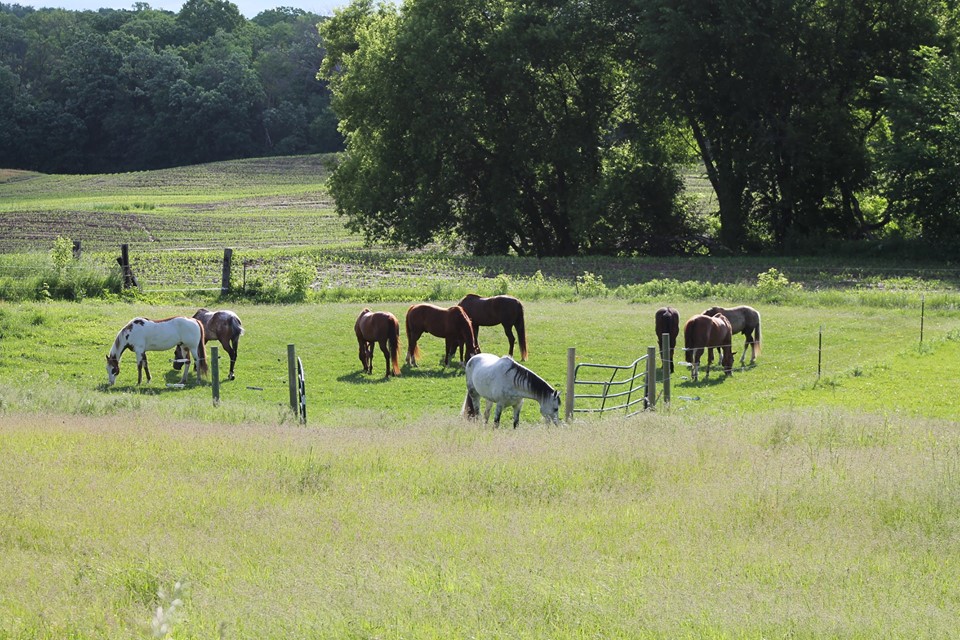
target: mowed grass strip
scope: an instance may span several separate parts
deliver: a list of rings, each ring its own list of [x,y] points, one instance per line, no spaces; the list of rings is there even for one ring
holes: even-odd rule
[[[35,638],[123,638],[147,634],[163,590],[180,580],[188,585],[173,637],[485,637],[759,638],[764,637],[949,637],[960,622],[960,518],[960,436],[955,423],[893,416],[885,418],[824,409],[704,419],[682,414],[585,421],[562,427],[493,431],[445,415],[304,429],[288,426],[220,425],[141,414],[90,418],[52,414],[5,416],[0,434],[0,504],[0,635]]]

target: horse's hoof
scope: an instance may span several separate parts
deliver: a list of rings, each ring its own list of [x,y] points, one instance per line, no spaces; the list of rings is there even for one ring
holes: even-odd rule
[[[234,374],[231,374],[228,376],[228,380],[234,380],[235,378]]]

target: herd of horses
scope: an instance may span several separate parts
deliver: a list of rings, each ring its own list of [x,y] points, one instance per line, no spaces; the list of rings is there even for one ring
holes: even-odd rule
[[[713,362],[715,350],[726,375],[731,375],[733,366],[733,336],[741,333],[746,337],[741,355],[741,367],[744,363],[747,347],[751,348],[750,365],[754,364],[761,350],[761,318],[759,312],[747,305],[729,308],[712,307],[688,319],[684,326],[685,350],[691,366],[691,377],[693,381],[698,381],[700,358],[706,350],[707,356],[707,377]],[[674,353],[679,333],[680,316],[677,310],[669,306],[658,309],[655,314],[655,332],[661,348],[661,360],[665,367],[669,364],[670,372],[674,372]],[[664,354],[661,338],[664,334],[669,336],[668,344],[669,354]]]
[[[488,297],[468,294],[456,305],[446,308],[427,303],[410,305],[405,318],[407,345],[406,364],[417,368],[421,355],[418,342],[425,333],[443,339],[445,346],[441,363],[445,368],[456,353],[464,365],[467,391],[461,414],[471,418],[480,415],[480,398],[487,400],[483,418],[488,421],[492,403],[496,404],[494,423],[498,425],[503,409],[514,408],[513,423],[517,426],[521,406],[524,398],[537,400],[545,420],[558,422],[560,393],[532,371],[513,359],[515,344],[519,344],[521,361],[528,357],[523,305],[514,297],[503,295]],[[207,373],[206,342],[219,341],[230,358],[229,380],[233,380],[239,342],[245,328],[234,311],[200,309],[190,318],[178,316],[155,321],[137,317],[120,329],[106,359],[108,383],[113,385],[120,370],[120,358],[127,349],[136,353],[139,385],[144,374],[151,381],[146,352],[175,349],[174,369],[184,369],[180,383],[185,385],[192,360],[199,380]],[[707,377],[713,363],[715,350],[726,375],[731,375],[733,364],[733,336],[741,333],[746,337],[740,362],[743,366],[747,347],[751,348],[751,366],[755,362],[761,347],[760,314],[748,305],[729,308],[713,307],[688,319],[684,326],[684,347],[692,367],[692,381],[698,381],[700,357],[707,352]],[[354,324],[363,373],[373,374],[374,344],[378,345],[385,358],[387,377],[400,375],[400,323],[392,313],[364,308]],[[655,312],[655,327],[663,364],[674,371],[674,354],[680,330],[680,316],[676,309],[664,306]],[[509,355],[501,357],[481,353],[478,342],[480,327],[502,325],[509,343]],[[669,353],[663,352],[661,339],[664,334],[668,336]]]

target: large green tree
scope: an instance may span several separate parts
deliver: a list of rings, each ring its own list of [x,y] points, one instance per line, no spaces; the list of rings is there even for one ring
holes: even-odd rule
[[[612,46],[618,35],[601,4],[562,0],[534,3],[511,0],[408,0],[398,12],[360,0],[341,11],[321,29],[329,51],[321,72],[329,79],[349,151],[330,181],[340,211],[349,217],[349,225],[371,237],[418,247],[438,238],[456,236],[477,254],[513,252],[522,255],[565,255],[593,251],[615,252],[676,250],[683,241],[685,218],[677,197],[681,187],[660,120],[639,118],[637,111],[623,108],[624,77]],[[635,189],[615,188],[614,177],[636,181]],[[644,204],[623,201],[642,194],[648,198]]]
[[[667,106],[686,121],[719,201],[720,238],[730,249],[739,250],[751,244],[784,244],[791,235],[837,233],[851,238],[868,226],[858,207],[857,194],[871,185],[872,166],[866,141],[882,118],[884,106],[873,81],[878,76],[911,79],[916,69],[911,52],[937,39],[940,4],[934,0],[754,0],[635,0],[625,19],[637,38],[629,55],[635,57],[644,82],[658,89]]]

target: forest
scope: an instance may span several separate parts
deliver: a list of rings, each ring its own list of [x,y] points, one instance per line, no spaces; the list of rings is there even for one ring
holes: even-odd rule
[[[49,172],[80,173],[131,171],[228,159],[344,150],[328,186],[350,229],[372,240],[415,248],[439,242],[481,255],[513,253],[520,256],[817,253],[841,243],[931,249],[948,256],[960,237],[960,78],[957,4],[934,0],[741,1],[737,0],[538,0],[408,0],[398,5],[356,0],[326,19],[294,8],[276,8],[246,20],[229,0],[188,0],[177,14],[137,3],[132,10],[71,11],[30,9],[0,3],[0,166]],[[717,199],[714,211],[701,209],[684,186],[691,169],[705,174]]]
[[[136,3],[132,10],[71,11],[56,9],[35,9],[0,3],[0,166],[52,173],[110,173],[180,166],[227,159],[337,151],[343,149],[326,84],[315,78],[323,56],[317,26],[323,17],[283,7],[261,13],[248,21],[234,4],[225,0],[188,0],[178,13],[152,9],[147,3]]]

